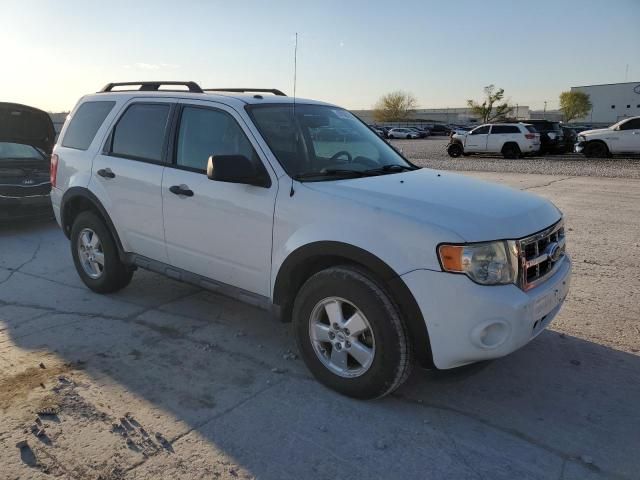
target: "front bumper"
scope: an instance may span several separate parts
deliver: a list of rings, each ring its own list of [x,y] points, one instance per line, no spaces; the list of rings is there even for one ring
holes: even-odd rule
[[[4,222],[35,219],[44,219],[53,217],[53,213],[50,196],[48,195],[38,195],[18,197],[16,196],[6,196],[0,195],[0,222]]]
[[[568,292],[571,274],[571,260],[567,255],[556,273],[541,285],[526,292],[514,285],[484,286],[476,284],[464,275],[426,270],[415,270],[402,276],[417,302],[425,319],[435,366],[440,369],[448,369],[475,362],[504,356],[524,346],[546,328],[560,310]]]

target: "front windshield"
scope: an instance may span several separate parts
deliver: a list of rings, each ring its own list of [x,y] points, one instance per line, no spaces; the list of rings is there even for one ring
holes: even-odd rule
[[[329,106],[302,104],[295,105],[295,117],[293,104],[248,105],[247,109],[257,127],[272,151],[288,174],[295,178],[304,178],[312,180],[328,180],[327,174],[392,173],[416,168],[403,159],[398,153],[367,126],[346,110]]]
[[[0,142],[0,160],[43,160],[44,158],[42,154],[35,148],[28,145],[6,142]]]

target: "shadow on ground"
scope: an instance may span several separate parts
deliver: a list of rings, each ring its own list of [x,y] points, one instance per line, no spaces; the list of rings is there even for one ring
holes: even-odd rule
[[[10,412],[19,402],[35,402],[30,392],[42,382],[58,397],[60,423],[51,438],[52,471],[69,471],[69,457],[78,464],[72,472],[89,476],[99,465],[132,478],[172,478],[186,475],[207,476],[224,467],[226,476],[246,475],[261,478],[561,478],[634,478],[640,468],[640,418],[637,407],[640,396],[640,357],[549,330],[508,358],[450,372],[415,371],[405,385],[390,398],[366,403],[341,397],[314,382],[300,361],[287,352],[294,345],[289,326],[277,323],[261,310],[145,272],[137,272],[130,287],[116,294],[101,297],[86,290],[74,275],[65,238],[49,223],[20,230],[21,243],[0,232],[0,388],[0,409]],[[114,427],[123,419],[134,426],[126,438]],[[33,378],[17,377],[25,372],[25,364],[36,369]],[[13,444],[0,452],[21,459]],[[17,432],[22,425],[17,419],[7,424]],[[40,360],[46,368],[37,369]]]

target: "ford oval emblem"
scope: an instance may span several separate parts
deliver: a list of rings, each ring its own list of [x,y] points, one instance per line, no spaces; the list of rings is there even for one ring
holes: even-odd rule
[[[555,263],[559,260],[562,254],[562,251],[559,244],[556,242],[552,242],[547,248],[547,254],[550,260]]]
[[[640,84],[639,84],[635,86],[633,90],[636,94],[640,94]]]

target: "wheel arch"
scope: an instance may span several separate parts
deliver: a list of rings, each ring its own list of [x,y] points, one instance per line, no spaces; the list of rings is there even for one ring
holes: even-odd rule
[[[62,198],[60,206],[60,217],[62,229],[66,237],[70,238],[73,223],[78,214],[84,211],[92,211],[98,215],[105,223],[117,246],[119,256],[121,260],[125,259],[125,252],[116,229],[108,213],[96,195],[86,188],[82,187],[71,187],[65,193]]]
[[[501,152],[504,152],[506,147],[511,146],[515,147],[519,153],[520,151],[521,153],[521,149],[519,145],[516,141],[508,141],[504,143],[502,147]]]
[[[290,323],[294,299],[299,289],[310,276],[327,268],[338,265],[352,265],[366,270],[372,274],[388,292],[398,307],[406,323],[415,357],[419,364],[428,368],[434,368],[429,337],[424,319],[416,301],[411,292],[403,280],[391,267],[378,257],[363,249],[347,243],[332,241],[318,241],[303,246],[292,252],[281,265],[275,280],[273,290],[273,303],[280,307],[282,321]]]

